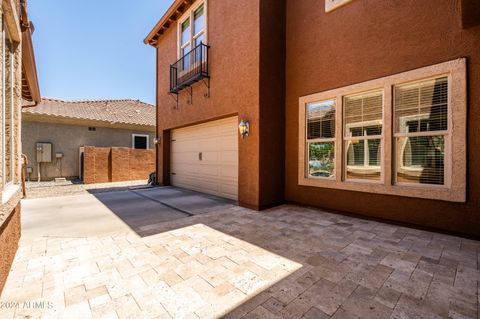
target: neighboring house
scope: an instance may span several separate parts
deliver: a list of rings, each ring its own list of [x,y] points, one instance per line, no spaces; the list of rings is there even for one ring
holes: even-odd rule
[[[238,200],[240,205],[257,209],[263,209],[286,201],[475,235],[480,235],[480,120],[480,7],[477,0],[426,0],[422,1],[342,0],[328,1],[306,0],[259,0],[245,1],[223,0],[176,0],[144,40],[157,49],[157,135],[160,141],[157,152],[157,175],[160,183],[186,187]],[[247,130],[248,123],[249,135],[240,139],[239,130]]]
[[[1,293],[17,249],[20,236],[20,200],[22,196],[21,182],[22,178],[21,170],[22,166],[21,147],[21,116],[22,98],[32,103],[38,103],[40,99],[32,41],[33,26],[28,19],[25,1],[11,0],[3,0],[0,5],[0,23],[1,27],[0,40],[0,94],[2,110],[0,114],[0,147],[1,151],[0,162],[0,186],[1,192],[0,219],[0,293]]]
[[[23,153],[28,156],[27,179],[38,181],[38,171],[42,180],[51,180],[58,177],[73,178],[81,177],[81,151],[84,146],[107,147],[126,147],[140,149],[154,149],[155,125],[155,107],[137,100],[126,99],[119,100],[71,101],[43,98],[41,103],[36,106],[22,108],[22,124],[23,128],[22,141]]]

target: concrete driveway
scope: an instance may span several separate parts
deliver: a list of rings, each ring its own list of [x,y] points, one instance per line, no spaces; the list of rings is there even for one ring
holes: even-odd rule
[[[141,236],[154,234],[159,224],[177,219],[232,207],[236,204],[233,201],[184,189],[169,187],[156,187],[134,186],[134,187],[115,189],[102,188],[88,189],[80,195],[29,199],[22,201],[22,239],[33,239],[44,236],[71,237],[85,237],[132,230]]]

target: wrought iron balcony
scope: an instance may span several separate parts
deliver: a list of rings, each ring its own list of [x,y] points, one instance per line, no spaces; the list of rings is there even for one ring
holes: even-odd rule
[[[170,93],[178,94],[183,89],[190,86],[194,83],[206,78],[209,79],[209,63],[208,54],[209,46],[201,43],[186,54],[176,62],[170,66]]]

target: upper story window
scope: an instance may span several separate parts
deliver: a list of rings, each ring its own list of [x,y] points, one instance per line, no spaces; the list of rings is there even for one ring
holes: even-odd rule
[[[178,21],[178,60],[174,63],[170,65],[170,93],[177,94],[182,90],[193,85],[195,83],[204,79],[208,90],[210,86],[209,61],[208,55],[210,47],[206,44],[207,40],[207,0],[195,2],[184,14]],[[205,94],[208,98],[209,93]],[[176,99],[178,108],[178,99]]]
[[[202,1],[197,4],[192,6],[184,15],[179,21],[179,58],[183,57],[196,47],[202,43],[206,44],[206,1]]]
[[[464,202],[466,197],[466,59],[459,59],[333,90],[301,97],[299,101],[299,161],[298,180],[301,185],[451,201]]]

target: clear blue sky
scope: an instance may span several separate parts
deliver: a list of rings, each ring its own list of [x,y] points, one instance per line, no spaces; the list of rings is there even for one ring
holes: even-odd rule
[[[173,1],[167,0],[28,0],[29,16],[36,28],[33,39],[41,93],[44,97],[67,99],[116,99],[129,98],[138,99],[155,104],[155,49],[142,43],[144,38]]]

